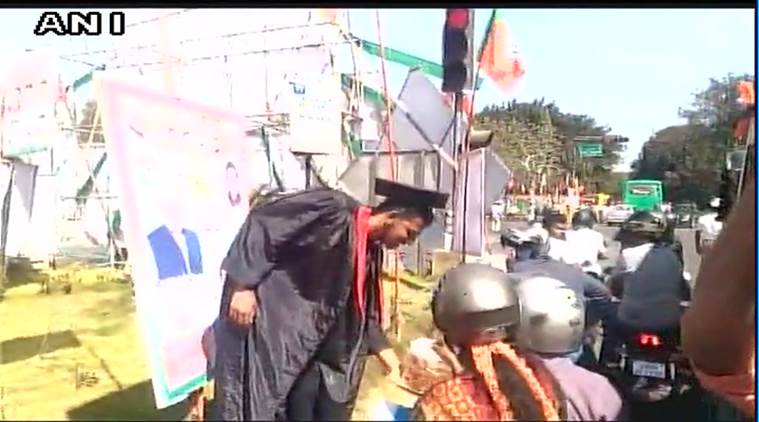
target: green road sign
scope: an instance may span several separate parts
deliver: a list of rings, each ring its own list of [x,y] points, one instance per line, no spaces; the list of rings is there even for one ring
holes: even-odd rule
[[[602,136],[577,136],[572,140],[575,142],[598,142],[602,141],[604,137]]]
[[[599,157],[603,155],[603,148],[601,144],[595,143],[584,143],[577,146],[580,157]]]

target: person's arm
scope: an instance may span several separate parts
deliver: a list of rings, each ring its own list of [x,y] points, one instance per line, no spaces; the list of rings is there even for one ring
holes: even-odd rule
[[[375,356],[380,362],[386,375],[397,382],[401,382],[401,361],[387,338],[381,328],[378,320],[371,315],[367,322],[367,340],[369,353]]]
[[[583,279],[583,289],[588,311],[588,315],[591,323],[601,320],[607,320],[611,314],[616,311],[612,302],[612,296],[610,291],[604,283],[597,279],[582,273]]]
[[[694,234],[695,247],[697,254],[701,255],[703,254],[702,243],[702,231],[700,225],[699,225]]]
[[[751,369],[751,355],[755,352],[754,337],[755,324],[754,317],[756,278],[755,258],[756,254],[754,234],[756,230],[755,182],[751,180],[735,208],[700,269],[690,308],[682,319],[682,343],[685,352],[699,370],[712,375],[728,375],[748,373]]]
[[[308,243],[323,241],[324,236],[320,236],[314,233],[328,233],[340,230],[344,227],[345,213],[339,212],[340,205],[334,193],[328,190],[319,190],[284,198],[259,206],[250,212],[231,245],[226,256],[222,262],[221,267],[235,282],[241,288],[251,290],[267,279],[279,258],[286,259],[288,250],[310,246]],[[341,239],[337,236],[330,236],[329,241],[337,242]],[[320,245],[326,248],[330,244]]]
[[[599,232],[600,237],[598,255],[598,259],[600,260],[605,259],[607,258],[606,253],[607,255],[607,246],[606,241],[600,233]]]
[[[390,342],[382,330],[378,321],[374,318],[370,317],[367,322],[367,340],[368,350],[370,354],[377,355],[388,349],[392,349]]]
[[[617,261],[608,278],[607,283],[612,296],[621,299],[623,295],[625,279],[628,273],[628,266],[623,254],[621,252],[619,258]]]
[[[324,189],[283,199],[262,205],[250,212],[231,245],[221,265],[221,269],[225,272],[232,289],[229,306],[228,317],[239,326],[247,329],[254,321],[258,302],[255,291],[261,283],[266,282],[282,253],[282,259],[287,259],[287,253],[291,245],[301,246],[308,241],[312,242],[321,237],[311,235],[316,227],[327,233],[337,231],[344,225],[342,220],[344,213],[338,212],[339,204],[332,193]],[[337,241],[341,237],[333,236],[331,241]],[[328,243],[322,247],[331,247]]]
[[[607,250],[607,244],[606,240],[603,235],[603,234],[597,231],[594,231],[596,234],[597,241],[599,249],[599,259],[605,259],[608,251]]]

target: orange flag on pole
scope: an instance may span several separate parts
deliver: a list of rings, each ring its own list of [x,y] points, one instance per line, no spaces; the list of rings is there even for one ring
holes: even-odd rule
[[[753,81],[740,81],[737,86],[739,94],[739,101],[744,104],[749,105],[755,105],[755,92],[754,85]]]
[[[518,79],[524,75],[525,69],[519,54],[514,47],[510,33],[506,23],[503,10],[493,9],[480,52],[479,66],[492,81],[502,89],[508,91]]]

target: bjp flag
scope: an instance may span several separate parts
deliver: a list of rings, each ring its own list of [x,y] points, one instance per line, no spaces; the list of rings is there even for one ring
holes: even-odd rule
[[[754,83],[751,81],[739,81],[737,87],[739,94],[739,101],[744,104],[749,105],[755,105],[755,92]]]
[[[524,65],[518,52],[513,45],[513,41],[502,10],[494,9],[491,15],[479,56],[479,65],[482,70],[497,86],[506,91],[510,90],[513,86],[525,73]]]

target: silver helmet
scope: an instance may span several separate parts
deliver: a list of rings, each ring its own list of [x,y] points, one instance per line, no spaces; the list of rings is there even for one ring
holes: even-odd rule
[[[564,354],[576,351],[581,345],[585,320],[584,303],[566,284],[556,279],[542,275],[536,275],[525,278],[519,282],[517,289],[521,306],[521,321],[518,333],[518,343],[523,347],[536,353],[551,354]]]
[[[515,282],[505,273],[488,265],[475,263],[464,263],[448,271],[442,276],[436,289],[433,293],[432,304],[433,321],[436,326],[445,336],[447,342],[452,345],[462,345],[485,344],[515,336],[515,331],[519,325],[519,301],[515,288]]]

